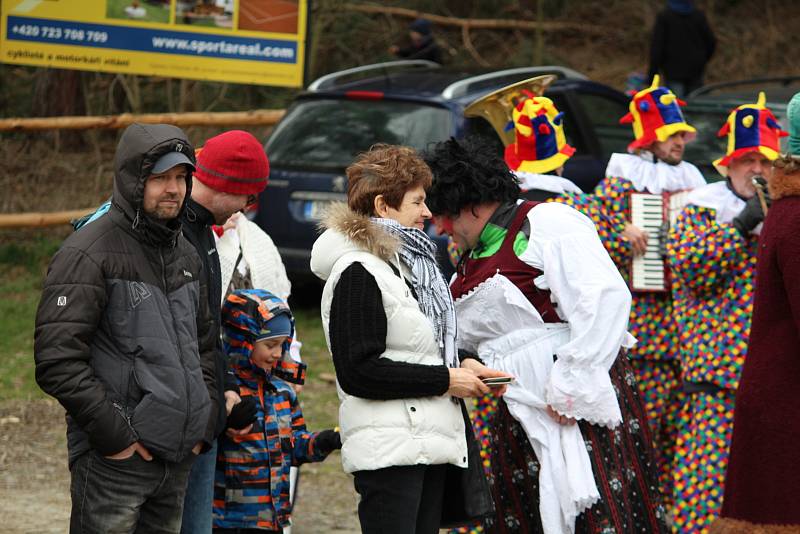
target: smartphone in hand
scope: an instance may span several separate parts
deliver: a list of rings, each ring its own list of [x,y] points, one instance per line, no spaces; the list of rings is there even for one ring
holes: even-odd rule
[[[481,379],[483,383],[489,387],[498,387],[509,384],[513,383],[515,381],[515,377],[489,377]]]

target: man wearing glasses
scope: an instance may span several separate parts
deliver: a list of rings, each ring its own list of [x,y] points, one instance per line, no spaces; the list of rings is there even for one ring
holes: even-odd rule
[[[204,376],[212,402],[212,408],[217,414],[213,435],[218,436],[227,428],[244,431],[249,428],[255,415],[255,405],[240,399],[235,382],[229,374],[220,343],[220,313],[222,290],[220,262],[211,225],[223,225],[230,216],[256,201],[258,195],[268,184],[269,162],[261,144],[252,134],[239,130],[232,130],[208,139],[203,148],[198,150],[194,184],[183,218],[183,234],[197,251],[203,263],[207,286],[210,316],[214,322],[207,331],[217,345],[217,363],[215,376]],[[213,486],[216,452],[216,444],[211,450],[199,456],[192,467],[184,505],[182,533],[211,533]]]

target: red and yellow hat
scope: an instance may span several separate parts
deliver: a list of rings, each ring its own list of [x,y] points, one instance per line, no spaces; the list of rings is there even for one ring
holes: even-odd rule
[[[619,122],[624,125],[632,122],[635,140],[628,145],[628,150],[632,152],[638,149],[646,149],[654,142],[658,141],[663,142],[676,133],[685,132],[691,136],[688,140],[693,139],[696,135],[696,129],[686,123],[680,108],[686,104],[666,87],[659,86],[660,76],[655,75],[651,86],[635,94],[629,106],[630,112],[622,117]]]
[[[779,138],[790,135],[782,130],[775,117],[769,109],[765,107],[766,98],[764,92],[760,92],[756,104],[744,104],[734,109],[729,115],[726,122],[718,132],[718,136],[728,136],[727,152],[725,156],[714,161],[713,164],[721,175],[727,177],[728,165],[732,160],[750,152],[759,152],[770,160],[775,160],[779,154]]]
[[[574,154],[575,149],[566,143],[563,125],[563,112],[559,112],[549,98],[534,95],[527,91],[523,91],[525,97],[516,104],[512,112],[512,121],[509,126],[515,128],[515,142],[508,145],[505,150],[505,160],[510,169],[517,171],[542,174],[549,172],[563,165]]]

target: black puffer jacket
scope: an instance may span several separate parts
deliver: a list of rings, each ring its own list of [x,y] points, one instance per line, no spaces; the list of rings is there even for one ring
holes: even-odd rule
[[[59,401],[67,410],[69,463],[91,448],[103,455],[115,454],[138,440],[155,455],[168,461],[179,461],[200,441],[211,442],[210,400],[202,373],[215,374],[213,345],[199,346],[198,339],[209,339],[205,334],[209,321],[201,263],[192,246],[182,237],[179,217],[165,225],[147,217],[141,209],[145,182],[156,160],[168,151],[181,151],[194,161],[193,149],[181,130],[169,125],[133,125],[124,131],[115,156],[115,182],[110,212],[69,237],[51,261],[36,318],[35,344],[36,378],[41,388]],[[192,180],[188,180],[186,198],[190,193]]]

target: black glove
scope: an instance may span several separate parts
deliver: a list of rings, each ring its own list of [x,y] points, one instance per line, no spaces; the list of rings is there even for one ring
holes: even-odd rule
[[[338,450],[341,449],[342,445],[340,433],[334,430],[323,430],[316,435],[315,445],[318,450],[324,454],[328,454],[334,450]]]
[[[245,428],[256,421],[257,413],[257,408],[255,400],[251,397],[244,397],[241,402],[235,404],[227,418],[227,427],[236,430],[241,430]]]
[[[747,201],[745,206],[739,214],[733,219],[732,224],[743,237],[748,237],[754,228],[764,220],[764,214],[759,197],[755,195]]]

